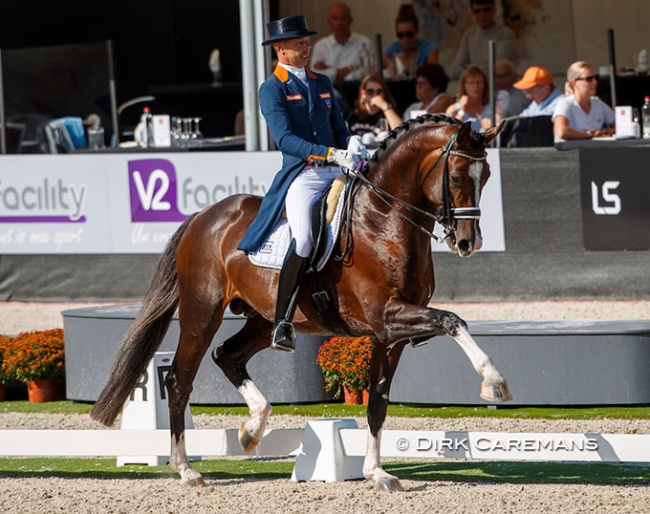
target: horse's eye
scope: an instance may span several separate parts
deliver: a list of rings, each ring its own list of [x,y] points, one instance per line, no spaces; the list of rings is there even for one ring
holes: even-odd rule
[[[463,183],[462,176],[458,175],[451,175],[451,181],[453,184],[454,185],[458,187],[462,186],[462,181]]]

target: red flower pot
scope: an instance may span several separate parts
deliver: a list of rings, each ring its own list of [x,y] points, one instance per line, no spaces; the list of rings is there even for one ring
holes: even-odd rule
[[[360,391],[358,390],[352,390],[345,386],[343,386],[344,396],[344,403],[347,405],[368,405],[369,397],[369,391],[365,390]]]
[[[31,403],[43,403],[53,401],[64,400],[66,396],[65,391],[65,383],[61,381],[57,381],[52,379],[40,379],[27,382],[28,400]]]

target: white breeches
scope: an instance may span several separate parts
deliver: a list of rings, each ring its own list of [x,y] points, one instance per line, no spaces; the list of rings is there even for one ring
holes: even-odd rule
[[[288,190],[285,201],[287,219],[291,230],[292,238],[296,240],[296,254],[301,257],[309,257],[312,245],[311,230],[311,208],[314,203],[341,172],[341,167],[306,167],[293,181]]]

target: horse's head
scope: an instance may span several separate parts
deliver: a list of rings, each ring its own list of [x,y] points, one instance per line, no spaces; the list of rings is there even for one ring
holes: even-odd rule
[[[500,132],[502,125],[492,128],[481,134],[471,131],[470,124],[466,123],[459,127],[452,125],[442,129],[447,138],[447,143],[443,148],[439,148],[428,158],[423,161],[421,168],[423,193],[434,206],[439,217],[438,222],[442,224],[447,235],[447,243],[452,251],[463,257],[469,257],[482,246],[479,203],[482,191],[490,175],[487,158],[486,148]]]

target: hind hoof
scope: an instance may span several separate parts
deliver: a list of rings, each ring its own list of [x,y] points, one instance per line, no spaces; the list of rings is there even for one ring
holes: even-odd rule
[[[509,390],[507,383],[505,381],[501,383],[491,384],[485,382],[482,384],[480,397],[487,401],[492,402],[500,403],[512,400],[512,396]]]
[[[400,492],[405,490],[398,478],[393,478],[391,479],[385,479],[381,480],[376,483],[376,488],[378,491],[389,492]]]
[[[199,477],[182,481],[181,482],[181,487],[189,489],[190,488],[201,487],[205,487],[205,482],[202,476],[199,476]]]
[[[246,429],[246,423],[243,423],[239,430],[238,437],[240,445],[245,452],[249,453],[253,451],[256,447],[260,441],[260,439],[253,437]]]

